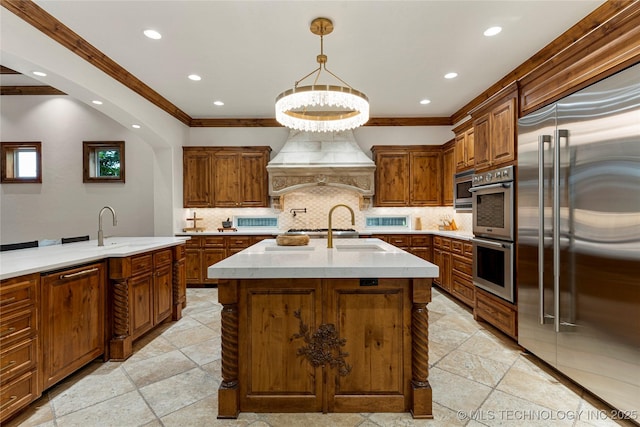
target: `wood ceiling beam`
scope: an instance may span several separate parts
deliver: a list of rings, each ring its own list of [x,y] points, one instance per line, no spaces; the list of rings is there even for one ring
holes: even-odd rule
[[[55,88],[50,86],[0,86],[0,95],[66,95],[66,93]]]

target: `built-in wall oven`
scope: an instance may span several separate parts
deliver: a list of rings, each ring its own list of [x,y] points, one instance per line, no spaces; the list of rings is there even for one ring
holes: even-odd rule
[[[514,168],[510,166],[473,175],[471,188],[472,198],[473,244],[473,280],[475,285],[513,303],[515,302],[514,281]]]
[[[470,191],[472,184],[473,170],[467,171],[455,174],[454,179],[454,208],[456,212],[472,212],[472,194]]]

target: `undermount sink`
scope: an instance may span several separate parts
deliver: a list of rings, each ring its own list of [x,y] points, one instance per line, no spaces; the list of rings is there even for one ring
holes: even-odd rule
[[[355,244],[351,245],[343,244],[336,244],[335,249],[339,251],[367,252],[385,252],[386,250],[382,247],[378,245],[372,244]]]
[[[265,247],[265,251],[289,251],[293,252],[304,251],[312,251],[316,248],[313,246],[281,246],[277,245],[279,246],[267,246]]]

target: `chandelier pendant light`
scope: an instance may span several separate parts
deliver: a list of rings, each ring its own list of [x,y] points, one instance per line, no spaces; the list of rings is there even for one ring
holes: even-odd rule
[[[277,96],[275,106],[276,120],[284,126],[293,129],[312,132],[321,132],[342,131],[356,128],[366,123],[369,118],[369,101],[365,94],[353,88],[326,68],[327,57],[323,50],[323,37],[333,31],[333,22],[327,18],[317,18],[312,21],[310,28],[312,33],[320,36],[320,53],[317,57],[318,67],[314,70],[296,82],[293,88],[283,92]],[[318,80],[323,70],[338,80],[343,86],[318,84]],[[306,86],[299,86],[300,83],[315,74],[313,84]]]

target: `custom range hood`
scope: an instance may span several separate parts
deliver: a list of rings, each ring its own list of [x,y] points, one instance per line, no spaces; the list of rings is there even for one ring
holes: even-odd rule
[[[338,132],[308,132],[291,130],[288,138],[283,147],[267,166],[269,181],[269,191],[273,207],[277,209],[281,208],[281,195],[306,187],[320,185],[332,186],[354,191],[361,195],[361,208],[369,208],[374,191],[374,179],[375,163],[360,149],[351,130]]]

